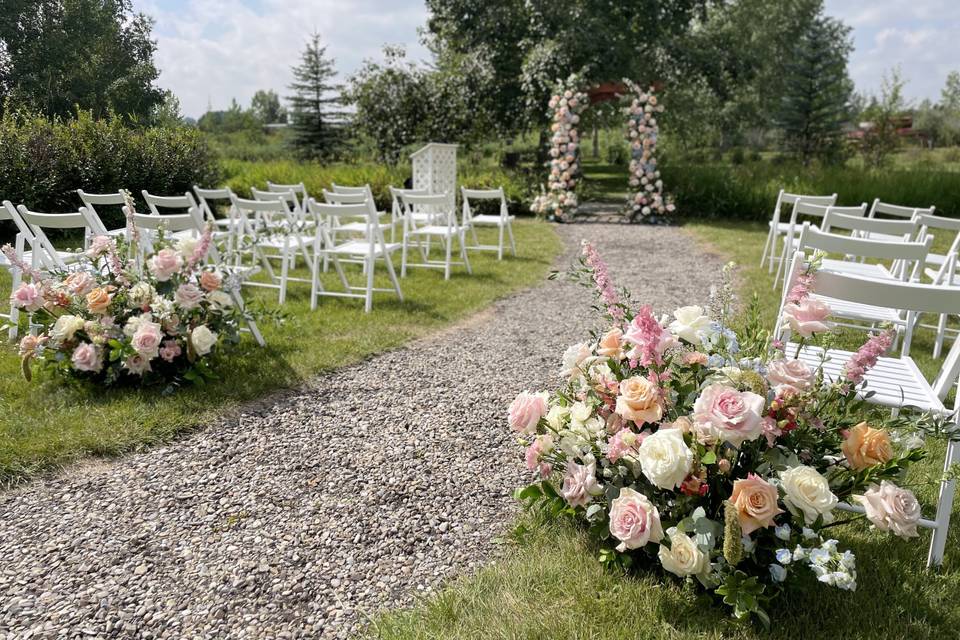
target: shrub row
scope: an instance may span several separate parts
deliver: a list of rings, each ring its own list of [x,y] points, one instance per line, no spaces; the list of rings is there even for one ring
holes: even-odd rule
[[[960,174],[949,171],[896,169],[870,171],[856,168],[817,168],[794,165],[776,165],[760,162],[741,165],[717,164],[702,165],[672,164],[663,166],[663,176],[666,188],[675,198],[679,214],[685,217],[714,218],[730,218],[767,220],[771,214],[778,192],[782,188],[793,193],[818,194],[838,193],[838,203],[844,205],[871,204],[875,197],[890,203],[922,207],[935,205],[939,215],[960,216]]]
[[[115,192],[123,187],[138,195],[141,189],[164,195],[182,193],[196,184],[216,185],[222,178],[219,163],[199,131],[185,127],[131,128],[117,118],[95,119],[88,113],[80,112],[75,120],[49,120],[32,114],[9,110],[0,120],[0,197],[40,212],[76,211],[81,203],[75,192],[78,188],[94,193]],[[120,210],[101,212],[110,228],[123,224]]]

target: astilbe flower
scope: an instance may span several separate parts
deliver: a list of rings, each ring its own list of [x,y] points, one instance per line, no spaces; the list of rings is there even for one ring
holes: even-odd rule
[[[866,373],[875,366],[878,358],[890,348],[895,336],[895,330],[891,328],[878,334],[871,336],[850,359],[844,366],[844,376],[850,383],[857,385],[861,383]]]
[[[619,297],[609,275],[608,267],[595,248],[589,241],[583,240],[582,245],[582,253],[586,265],[591,269],[594,282],[599,296],[607,307],[608,314],[617,322],[622,322],[624,315],[623,309],[620,305]]]

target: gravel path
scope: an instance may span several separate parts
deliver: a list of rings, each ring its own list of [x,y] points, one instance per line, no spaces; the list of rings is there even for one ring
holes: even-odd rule
[[[139,638],[336,638],[354,636],[366,617],[383,608],[404,605],[454,574],[472,570],[496,553],[496,538],[506,530],[516,510],[509,494],[524,479],[520,452],[505,427],[505,407],[519,390],[553,385],[561,352],[598,322],[588,308],[590,292],[564,282],[549,282],[502,301],[473,320],[427,340],[319,378],[305,388],[272,397],[241,415],[167,446],[111,462],[96,462],[0,495],[0,638],[134,637]],[[615,225],[569,225],[559,227],[569,251],[557,266],[566,266],[581,237],[592,238],[611,265],[612,276],[661,311],[704,298],[721,260],[695,252],[688,237],[678,229]]]

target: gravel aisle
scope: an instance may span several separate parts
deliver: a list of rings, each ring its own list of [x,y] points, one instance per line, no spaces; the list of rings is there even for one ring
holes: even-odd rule
[[[505,407],[519,390],[552,385],[562,350],[595,324],[588,291],[567,283],[550,282],[502,301],[474,320],[420,343],[316,379],[306,388],[274,397],[235,420],[221,423],[175,443],[114,462],[88,464],[0,496],[0,638],[134,637],[139,638],[250,638],[349,637],[366,617],[382,608],[407,604],[449,576],[476,568],[496,552],[495,539],[507,528],[516,509],[509,494],[524,477],[519,451],[505,427]],[[611,265],[613,277],[660,311],[704,298],[721,260],[696,254],[688,237],[678,229],[612,225],[559,226],[569,250],[558,266],[566,266],[581,237],[592,238]]]

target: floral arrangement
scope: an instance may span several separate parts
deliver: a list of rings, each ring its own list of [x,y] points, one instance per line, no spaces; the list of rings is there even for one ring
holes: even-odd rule
[[[30,279],[12,293],[11,304],[30,314],[31,330],[19,343],[23,374],[29,380],[34,363],[64,375],[108,386],[123,382],[179,384],[183,380],[199,383],[215,377],[209,362],[221,347],[239,342],[239,325],[249,315],[234,303],[240,284],[221,267],[206,264],[212,241],[212,226],[208,225],[199,238],[182,238],[172,242],[161,230],[147,243],[142,243],[131,216],[127,218],[129,242],[121,238],[94,236],[87,249],[64,271],[40,272],[19,260],[9,245],[2,247],[3,254]],[[152,252],[141,251],[141,244],[152,246]],[[128,199],[128,213],[133,211],[133,203]]]
[[[659,129],[656,114],[663,112],[664,108],[659,102],[652,86],[646,93],[637,84],[627,79],[623,80],[634,96],[630,105],[623,110],[627,118],[626,138],[631,150],[629,185],[637,191],[628,197],[627,206],[631,219],[642,218],[652,215],[665,215],[674,211],[676,206],[663,194],[663,185],[657,165],[656,151]]]
[[[891,344],[892,330],[873,335],[847,365],[841,380],[826,380],[821,367],[811,367],[766,339],[744,336],[743,343],[761,345],[748,353],[729,323],[734,298],[728,268],[706,307],[685,305],[664,318],[656,318],[649,306],[634,306],[627,292],[614,288],[606,266],[592,245],[584,244],[579,266],[572,275],[595,290],[609,328],[587,341],[570,347],[562,356],[562,387],[555,392],[521,392],[508,409],[508,422],[525,448],[525,463],[538,479],[516,493],[519,500],[555,516],[565,514],[586,527],[598,546],[601,562],[624,567],[642,567],[696,582],[723,599],[737,618],[756,617],[769,624],[765,606],[796,575],[811,571],[820,582],[843,590],[857,587],[856,559],[828,534],[833,526],[865,518],[878,529],[906,538],[916,537],[921,508],[912,492],[898,485],[906,467],[925,456],[916,428],[928,427],[933,416],[896,416],[866,403],[862,377]],[[811,262],[793,291],[783,319],[802,344],[830,331],[829,308],[809,295],[815,283],[816,260]],[[839,516],[845,504],[861,504],[866,515]]]
[[[558,83],[558,89],[550,99],[548,105],[552,122],[548,164],[549,170],[546,190],[541,189],[541,193],[534,201],[531,208],[533,213],[562,220],[571,217],[576,211],[578,203],[575,191],[580,177],[578,124],[580,120],[580,114],[589,103],[587,95],[577,89],[578,81],[574,75],[565,82]]]

